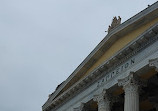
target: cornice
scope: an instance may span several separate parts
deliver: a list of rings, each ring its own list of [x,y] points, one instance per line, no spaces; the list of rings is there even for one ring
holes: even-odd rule
[[[131,18],[129,19],[125,22],[118,26],[108,33],[105,37],[96,47],[85,59],[75,70],[66,80],[58,89],[54,92],[43,106],[43,110],[44,109],[49,106],[48,104],[54,100],[54,99],[59,93],[79,71],[81,71],[86,70],[82,67],[88,67],[85,69],[88,69],[93,63],[93,61],[97,60],[112,44],[116,41],[117,41],[117,39],[123,35],[124,35],[131,32],[131,31],[136,30],[136,26],[138,28],[143,25],[157,17],[158,17],[158,2],[155,3],[149,7],[145,9]],[[120,56],[124,56],[122,55],[120,54]]]
[[[56,91],[52,94],[48,100],[43,106],[43,107],[48,103],[54,99],[67,84],[74,78],[76,74],[80,72],[80,77],[83,73],[84,75],[85,70],[88,70],[94,63],[97,60],[107,51],[110,46],[122,36],[126,34],[131,32],[132,31],[137,29],[135,28],[138,28],[143,25],[157,17],[158,17],[158,2],[155,3],[149,7],[145,9],[131,18],[126,21],[120,25],[116,27],[111,31],[105,37],[96,47],[85,59],[75,70],[66,80]],[[85,67],[87,68],[84,68]]]
[[[55,109],[59,107],[59,106],[63,104],[71,98],[75,96],[75,95],[79,93],[85,88],[86,88],[103,76],[112,70],[116,67],[120,65],[120,64],[124,62],[128,59],[142,50],[146,47],[153,43],[153,42],[157,41],[158,37],[158,23],[156,24],[143,33],[133,41],[128,44],[122,49],[116,53],[116,54],[99,66],[91,72],[86,77],[82,79],[77,82],[67,90],[56,98],[45,105],[43,106],[43,110],[45,111],[49,110],[48,111],[53,108]]]

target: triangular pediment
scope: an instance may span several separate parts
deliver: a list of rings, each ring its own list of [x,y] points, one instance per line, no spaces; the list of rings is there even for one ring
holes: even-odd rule
[[[111,59],[115,60],[115,56],[121,50],[126,47],[134,40],[151,27],[155,24],[158,23],[158,3],[155,3],[155,4],[149,7],[123,23],[119,25],[109,32],[105,37],[95,48],[85,59],[74,71],[66,80],[57,87],[55,92],[52,94],[50,96],[47,102],[51,102],[60,96],[71,88],[78,83],[88,75],[89,75],[95,71],[96,71],[96,69],[104,63]]]

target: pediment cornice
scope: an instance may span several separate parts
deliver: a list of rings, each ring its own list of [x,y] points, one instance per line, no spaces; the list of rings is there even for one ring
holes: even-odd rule
[[[75,75],[81,71],[84,72],[84,70],[88,69],[89,68],[93,65],[93,61],[94,61],[101,57],[112,44],[116,41],[122,36],[126,34],[132,32],[130,31],[136,30],[136,26],[138,28],[152,20],[157,17],[158,17],[158,2],[157,2],[146,9],[142,11],[133,17],[127,20],[127,21],[116,27],[106,35],[106,36],[96,47],[86,58],[76,69],[67,79],[50,97],[47,102],[43,105],[43,109],[51,108],[56,107],[57,104],[61,103],[67,98],[69,98],[72,93],[78,89],[80,89],[88,83],[93,82],[91,81],[100,77],[102,72],[108,69],[108,70],[112,70],[112,68],[124,61],[128,58],[136,53],[140,47],[145,47],[140,44],[148,43],[146,42],[150,39],[148,38],[151,37],[155,36],[155,31],[157,31],[157,25],[152,27],[148,31],[144,33],[134,41],[131,42],[124,48],[107,60],[102,64],[93,70],[91,73],[80,80],[76,82],[76,83],[63,93],[57,97],[57,96],[60,92],[75,76]],[[129,52],[133,52],[131,53],[129,55]],[[87,67],[86,69],[82,67]]]
[[[149,29],[143,33],[133,41],[131,42],[122,49],[119,51],[117,53],[107,60],[102,64],[95,69],[88,75],[77,82],[71,87],[63,93],[53,100],[50,103],[47,107],[46,110],[50,105],[53,109],[54,106],[54,108],[62,103],[67,100],[71,98],[76,94],[83,90],[83,89],[87,87],[91,84],[96,81],[106,73],[114,69],[114,67],[116,67],[130,58],[134,55],[141,51],[142,50],[149,45],[158,40],[158,34],[157,36],[158,30],[158,23],[157,23]]]

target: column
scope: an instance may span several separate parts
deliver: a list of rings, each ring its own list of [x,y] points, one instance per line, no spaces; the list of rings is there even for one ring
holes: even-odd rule
[[[118,84],[119,86],[123,86],[123,88],[125,92],[125,96],[124,107],[124,111],[139,111],[139,99],[138,84],[138,77],[133,74],[135,73],[130,73],[129,76],[123,79],[118,80]]]
[[[94,96],[93,100],[96,101],[97,101],[98,107],[98,111],[110,111],[110,102],[107,92],[106,94],[106,90],[103,90],[103,92],[101,94],[97,95]]]
[[[155,67],[157,72],[158,72],[158,58],[154,59],[149,60],[149,66],[151,67]]]

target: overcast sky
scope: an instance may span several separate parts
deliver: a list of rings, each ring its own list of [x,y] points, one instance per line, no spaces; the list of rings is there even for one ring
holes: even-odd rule
[[[112,18],[115,16],[121,16],[123,22],[147,7],[147,5],[155,2],[158,0],[0,0],[0,111],[42,111],[42,106],[46,101],[48,99],[48,95],[54,91],[57,85],[66,79],[84,59],[95,47],[101,40],[105,37],[107,28],[111,23]]]

